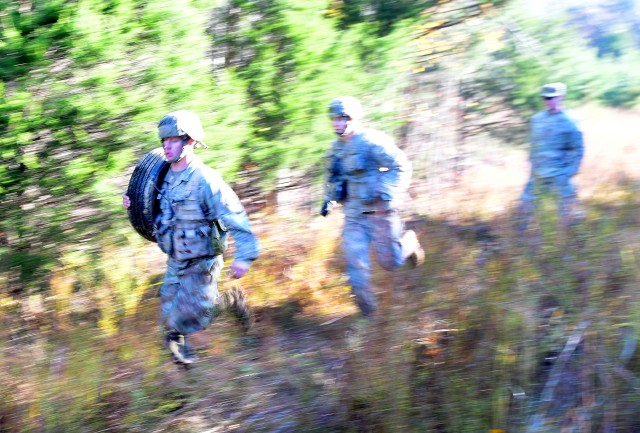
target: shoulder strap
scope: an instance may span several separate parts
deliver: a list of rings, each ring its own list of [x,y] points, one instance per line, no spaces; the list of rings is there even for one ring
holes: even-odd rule
[[[204,177],[201,167],[196,167],[190,181],[193,181],[197,186],[201,182]],[[214,219],[212,223],[212,228],[217,229],[218,234],[223,234],[221,233],[227,232],[227,229],[223,222],[219,219]],[[200,207],[203,215],[208,215],[203,205],[202,201],[199,200],[198,204]]]

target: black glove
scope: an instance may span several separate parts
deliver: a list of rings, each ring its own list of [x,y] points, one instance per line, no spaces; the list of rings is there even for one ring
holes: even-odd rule
[[[325,217],[329,214],[330,210],[330,201],[325,201],[322,206],[320,212],[320,216],[321,214],[324,218]]]

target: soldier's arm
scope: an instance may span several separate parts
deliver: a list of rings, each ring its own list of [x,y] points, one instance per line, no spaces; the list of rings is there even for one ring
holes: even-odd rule
[[[252,232],[248,216],[243,206],[235,193],[216,172],[211,172],[205,177],[203,186],[204,190],[204,207],[206,217],[212,221],[216,219],[221,220],[223,224],[231,233],[234,238],[236,246],[236,250],[235,261],[251,262],[257,258],[259,254],[259,244],[257,238]]]
[[[566,172],[568,176],[573,176],[577,174],[583,158],[584,152],[583,134],[579,128],[572,122],[566,153],[566,159],[567,163]]]
[[[534,115],[530,120],[529,124],[528,139],[528,153],[527,158],[532,170],[534,165],[535,160],[534,159],[534,155],[536,148],[535,144],[538,139],[535,132],[536,130],[536,125],[538,121],[537,119],[537,115]]]
[[[347,186],[342,167],[341,160],[337,157],[335,148],[334,145],[325,157],[325,171],[324,194],[325,196],[319,214],[326,217],[330,213],[332,205],[330,204],[333,202],[343,202],[346,198],[347,194],[346,190]]]
[[[332,202],[330,201],[340,202],[344,200],[346,192],[344,189],[345,178],[343,173],[341,160],[337,156],[335,147],[334,145],[325,157],[325,181],[324,186],[325,198],[325,202]]]
[[[391,137],[384,134],[379,137],[377,141],[373,146],[372,153],[377,163],[380,168],[377,174],[378,179],[376,187],[378,195],[382,198],[388,200],[392,198],[399,193],[405,192],[409,186],[412,174],[412,166],[405,153],[400,148],[396,146]]]

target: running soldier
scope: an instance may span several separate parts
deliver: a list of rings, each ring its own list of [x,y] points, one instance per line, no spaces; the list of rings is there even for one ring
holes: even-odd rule
[[[167,114],[159,123],[158,130],[166,161],[170,163],[170,169],[165,177],[159,193],[160,211],[155,222],[155,235],[158,245],[168,257],[167,268],[160,291],[161,309],[161,322],[164,329],[165,343],[177,363],[187,365],[196,361],[197,357],[187,341],[188,336],[209,326],[213,319],[225,310],[233,310],[246,329],[252,324],[252,316],[243,292],[237,287],[221,294],[218,290],[217,283],[223,264],[223,255],[227,242],[227,231],[231,232],[236,242],[237,253],[228,273],[233,278],[243,277],[259,254],[258,242],[251,230],[248,217],[236,194],[223,180],[218,172],[206,166],[194,153],[194,148],[200,145],[207,148],[203,141],[204,131],[197,115],[186,109]],[[128,208],[131,204],[130,197],[123,194],[123,207]]]
[[[399,210],[405,200],[412,173],[412,167],[403,151],[397,147],[389,136],[379,131],[362,127],[363,110],[359,101],[349,95],[332,100],[329,107],[329,115],[337,138],[327,155],[325,193],[325,200],[320,213],[326,217],[334,202],[342,204],[345,217],[342,246],[346,257],[346,270],[355,300],[364,316],[372,316],[378,307],[370,282],[371,277],[370,248],[373,243],[380,265],[385,269],[391,271],[407,263],[417,266],[424,261],[424,253],[413,230],[405,231]]]

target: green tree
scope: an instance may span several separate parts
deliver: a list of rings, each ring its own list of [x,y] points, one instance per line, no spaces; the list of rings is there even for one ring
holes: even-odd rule
[[[259,166],[259,177],[268,181],[279,167],[288,166],[314,170],[332,136],[326,117],[326,101],[339,94],[349,93],[366,99],[372,119],[393,124],[395,119],[381,116],[382,99],[390,101],[397,99],[410,67],[410,26],[399,26],[384,37],[372,38],[378,27],[374,21],[360,22],[340,30],[336,18],[327,13],[325,0],[256,2],[235,0],[218,4],[194,0],[111,1],[81,0],[77,2],[35,1],[27,5],[7,1],[0,22],[0,78],[0,200],[0,229],[5,247],[0,253],[5,272],[18,272],[23,278],[18,286],[40,290],[47,287],[40,282],[57,257],[61,244],[83,244],[97,249],[100,236],[123,224],[120,194],[125,180],[121,177],[144,153],[158,146],[155,127],[159,117],[174,109],[190,108],[201,115],[210,149],[200,155],[232,181],[245,165]]]

